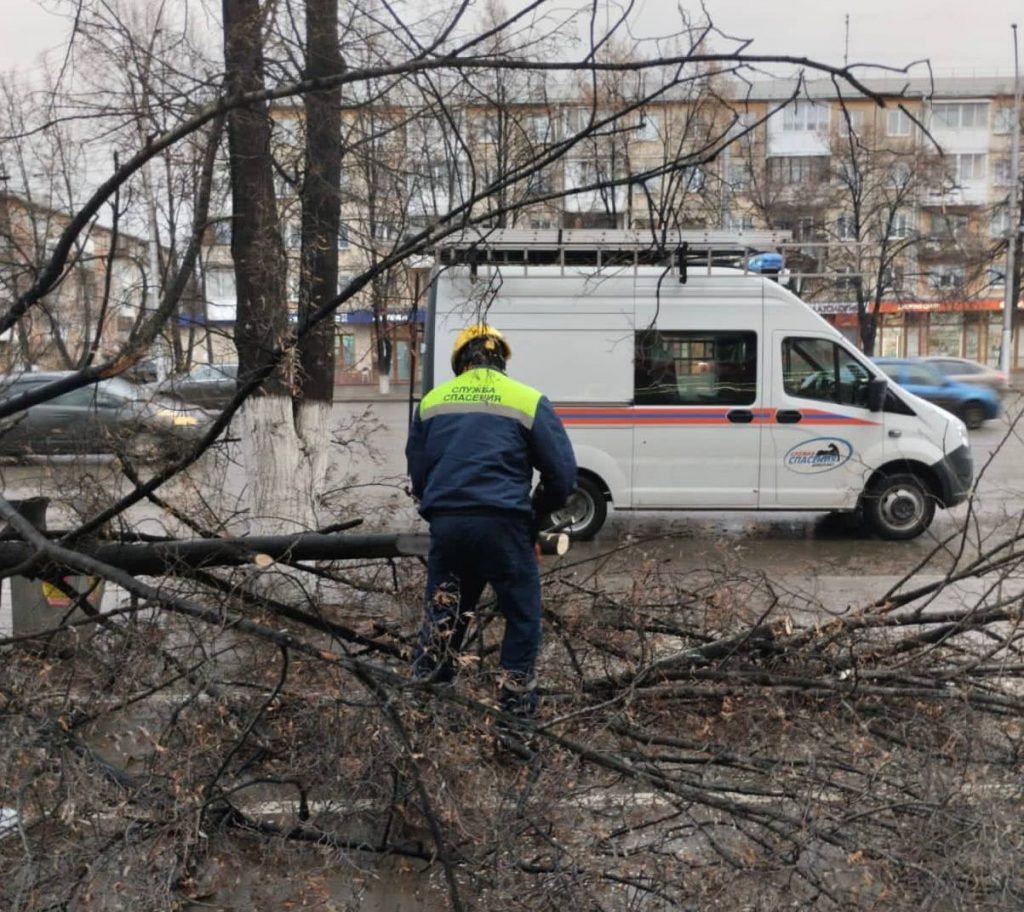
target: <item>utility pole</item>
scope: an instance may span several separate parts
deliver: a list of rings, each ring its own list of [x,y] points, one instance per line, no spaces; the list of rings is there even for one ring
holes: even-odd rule
[[[845,30],[844,53],[843,63],[845,68],[848,64],[849,50],[849,33],[850,17],[848,13],[845,16]]]
[[[1013,35],[1014,55],[1014,103],[1012,119],[1012,147],[1010,163],[1009,228],[1007,240],[1007,262],[1006,269],[1002,340],[1000,352],[1000,370],[1008,377],[1010,377],[1013,317],[1016,304],[1014,292],[1015,284],[1015,256],[1018,237],[1021,230],[1018,206],[1020,193],[1019,178],[1021,100],[1021,88],[1018,53],[1017,26],[1015,22],[1011,26]]]

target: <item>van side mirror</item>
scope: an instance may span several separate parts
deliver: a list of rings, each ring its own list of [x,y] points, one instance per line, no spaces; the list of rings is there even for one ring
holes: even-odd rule
[[[886,396],[888,385],[888,379],[884,377],[874,377],[868,382],[867,393],[867,400],[869,412],[880,412],[883,408]]]

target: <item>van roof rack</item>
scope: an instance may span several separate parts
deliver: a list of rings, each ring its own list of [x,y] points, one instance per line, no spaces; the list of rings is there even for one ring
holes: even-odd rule
[[[728,231],[678,230],[669,231],[606,229],[538,229],[532,230],[478,228],[445,238],[436,248],[436,263],[443,265],[469,265],[474,272],[479,265],[620,266],[656,265],[678,269],[681,283],[686,281],[688,267],[728,266],[746,269],[756,254],[774,251],[791,242],[790,232],[767,231],[733,232]]]

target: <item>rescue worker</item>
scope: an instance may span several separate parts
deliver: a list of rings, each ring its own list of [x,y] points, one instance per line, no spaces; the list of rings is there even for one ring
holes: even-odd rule
[[[563,506],[576,483],[576,463],[569,439],[549,400],[538,391],[507,377],[503,371],[512,351],[502,334],[494,327],[479,323],[466,328],[456,339],[450,360],[456,377],[426,393],[411,425],[406,451],[413,496],[419,500],[419,513],[429,522],[431,539],[427,571],[425,618],[413,664],[416,677],[444,683],[453,679],[459,651],[483,588],[490,582],[506,624],[500,652],[499,697],[503,710],[531,716],[537,708],[535,664],[541,641],[541,588],[535,543],[538,519]],[[531,504],[532,469],[539,469],[541,484]]]

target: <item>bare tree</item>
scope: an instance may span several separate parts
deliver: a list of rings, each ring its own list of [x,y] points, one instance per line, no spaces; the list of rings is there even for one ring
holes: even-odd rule
[[[167,328],[209,217],[221,121],[227,117],[241,378],[237,395],[191,452],[151,469],[125,464],[91,484],[57,466],[49,492],[82,491],[87,502],[54,511],[57,530],[45,535],[1,497],[0,516],[38,558],[5,569],[41,574],[65,598],[38,628],[6,638],[0,693],[0,894],[9,909],[312,905],[356,908],[384,874],[430,896],[438,907],[749,908],[1004,908],[1019,905],[1020,683],[1019,522],[992,539],[976,517],[919,559],[927,584],[913,575],[852,611],[793,592],[729,553],[701,568],[676,570],[649,555],[653,542],[616,542],[547,567],[548,641],[543,658],[548,714],[532,729],[500,714],[492,697],[496,615],[486,604],[474,621],[458,686],[444,689],[410,681],[405,669],[418,621],[423,568],[409,547],[379,560],[301,562],[230,535],[246,521],[306,530],[316,518],[315,450],[331,431],[354,449],[358,431],[323,427],[333,312],[364,295],[378,303],[399,289],[410,263],[452,232],[515,220],[567,191],[556,179],[539,194],[530,182],[592,144],[595,152],[634,135],[646,106],[659,98],[708,99],[706,116],[686,119],[672,154],[647,159],[630,143],[617,147],[615,168],[568,188],[612,200],[642,180],[680,181],[690,195],[693,170],[734,146],[737,120],[703,87],[773,60],[710,49],[708,25],[685,29],[679,51],[607,59],[599,30],[579,53],[537,54],[521,12],[476,29],[458,11],[402,21],[388,4],[343,9],[337,40],[326,4],[225,0],[225,80],[201,79],[166,95],[173,116],[141,138],[131,104],[125,130],[137,146],[74,208],[46,260],[0,316],[0,333],[34,317],[73,259],[78,239],[119,190],[130,198],[145,164],[192,141],[202,152],[199,187],[185,186],[187,241],[139,335],[34,398],[0,399],[0,416],[126,368],[133,353]],[[481,83],[530,73],[545,90],[515,117],[546,116],[555,83],[583,72],[595,83],[650,72],[652,84],[581,100],[592,115],[541,142],[518,145],[506,168],[475,161],[475,132],[491,97]],[[229,565],[172,560],[158,577],[137,577],[95,556],[94,541],[117,533],[160,554],[152,524],[171,535],[219,536]],[[358,272],[336,288],[338,161],[350,175],[345,206],[362,196],[370,227]],[[228,431],[255,454],[239,474],[268,494],[243,502],[244,516],[222,497],[230,471],[201,453]],[[280,200],[273,184],[291,177],[301,218],[298,319],[291,323]],[[275,146],[275,118],[302,102],[305,136],[294,162]],[[97,577],[126,593],[123,604],[99,614],[78,577]],[[668,193],[656,218],[678,223],[715,206]],[[442,175],[417,155],[438,142],[453,157]],[[277,571],[296,582],[283,600],[262,584]],[[508,36],[499,57],[486,50],[497,29]],[[126,218],[147,221],[145,192]],[[855,73],[818,64],[826,72],[860,86]],[[951,583],[972,594],[951,602]]]

